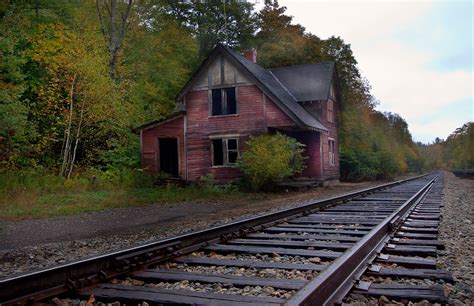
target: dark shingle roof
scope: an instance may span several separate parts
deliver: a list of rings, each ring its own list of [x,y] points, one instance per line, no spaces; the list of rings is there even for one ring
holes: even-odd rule
[[[334,62],[326,62],[322,63],[280,68],[270,70],[292,94],[298,102],[306,101],[327,100],[329,95],[330,88],[335,65]]]
[[[281,80],[277,79],[273,73],[250,61],[230,48],[221,45],[217,46],[225,50],[237,61],[252,75],[260,82],[263,87],[273,95],[277,99],[276,103],[279,103],[284,108],[283,111],[301,127],[304,128],[314,129],[326,132],[329,131],[320,122],[300,105],[297,103],[298,101]]]

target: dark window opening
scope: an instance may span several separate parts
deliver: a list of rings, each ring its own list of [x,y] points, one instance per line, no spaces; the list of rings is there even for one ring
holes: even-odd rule
[[[239,154],[238,149],[238,140],[234,138],[230,139],[216,139],[212,140],[212,155],[213,159],[212,161],[212,165],[215,166],[236,165]]]
[[[213,155],[213,165],[216,166],[220,166],[224,165],[224,150],[223,143],[222,139],[217,139],[212,141]]]
[[[228,139],[227,142],[227,162],[230,164],[234,164],[237,162],[238,154],[238,150],[237,139]]]
[[[213,89],[212,92],[212,97],[211,114],[212,116],[225,115],[237,114],[237,109],[236,94],[235,87],[231,87],[227,88]]]
[[[226,91],[226,98],[227,114],[236,114],[237,112],[236,98],[235,87],[230,87],[232,88],[226,88],[225,93]]]
[[[213,89],[212,92],[212,115],[221,115],[223,114],[222,101],[222,91],[219,89]]]
[[[178,178],[179,174],[178,148],[178,140],[174,138],[159,138],[159,151],[160,167],[160,171],[167,173]]]

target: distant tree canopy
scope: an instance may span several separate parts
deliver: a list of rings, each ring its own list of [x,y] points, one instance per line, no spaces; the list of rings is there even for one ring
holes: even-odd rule
[[[175,96],[216,43],[223,43],[239,51],[254,47],[258,49],[258,63],[265,67],[277,67],[335,60],[339,77],[343,108],[339,118],[341,130],[341,175],[346,179],[382,178],[406,171],[419,171],[425,167],[472,167],[472,132],[471,123],[435,146],[418,146],[413,143],[405,120],[396,114],[377,112],[375,108],[377,102],[370,92],[370,85],[361,75],[349,44],[339,37],[331,37],[324,40],[309,32],[301,25],[295,23],[277,1],[266,0],[262,11],[255,12],[251,3],[236,1],[194,1],[190,3],[161,0],[94,1],[74,0],[40,0],[10,1],[2,0],[0,4],[0,158],[1,170],[34,167],[56,169],[59,174],[68,177],[77,168],[93,166],[102,169],[138,166],[138,140],[130,128],[147,121],[161,118],[172,112],[175,106]],[[436,152],[437,157],[426,160],[421,157],[426,150]]]
[[[447,169],[474,169],[474,122],[468,122],[461,127],[456,129],[445,141],[436,137],[434,143],[426,145],[419,143],[417,144],[424,157],[424,160],[427,168],[434,169],[438,169],[442,168]]]

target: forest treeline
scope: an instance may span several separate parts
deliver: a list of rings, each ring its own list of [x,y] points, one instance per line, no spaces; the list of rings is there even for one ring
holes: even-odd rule
[[[219,0],[189,3],[159,0],[26,0],[20,1],[0,0],[0,170],[46,169],[67,178],[87,169],[95,169],[110,176],[116,176],[139,167],[139,139],[131,130],[144,122],[161,118],[172,112],[175,106],[175,96],[216,43],[223,43],[241,52],[249,48],[256,48],[258,52],[258,63],[265,68],[329,61],[336,61],[342,95],[342,111],[340,115],[341,178],[354,180],[383,178],[410,171],[415,172],[441,167],[473,168],[472,149],[472,124],[465,125],[446,140],[430,145],[414,144],[405,120],[397,114],[380,112],[374,109],[378,102],[371,93],[369,82],[361,75],[349,43],[338,37],[322,39],[309,32],[301,25],[292,23],[292,18],[277,1],[266,1],[263,10],[256,12],[251,3]]]

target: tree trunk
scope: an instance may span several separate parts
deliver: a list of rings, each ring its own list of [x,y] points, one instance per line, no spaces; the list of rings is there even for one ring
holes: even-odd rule
[[[122,46],[123,40],[126,30],[128,17],[133,0],[128,0],[124,11],[120,15],[121,18],[117,19],[119,12],[119,6],[117,0],[104,0],[102,4],[99,4],[99,0],[96,0],[96,9],[98,14],[101,30],[107,44],[109,56],[109,73],[112,80],[117,81],[116,71],[118,54]],[[107,4],[110,1],[110,6]]]
[[[81,110],[79,122],[77,128],[77,130],[75,140],[75,144],[72,156],[69,167],[69,170],[67,175],[67,179],[69,179],[73,170],[75,160],[76,156],[77,149],[80,137],[79,138],[82,125],[83,118],[84,112],[84,103],[86,102],[83,102],[81,108]]]
[[[70,89],[69,96],[69,115],[68,126],[65,131],[65,137],[66,141],[65,142],[62,157],[63,155],[62,167],[61,165],[60,175],[64,176],[70,156],[71,138],[71,130],[73,117],[74,107],[74,92],[77,79],[77,74],[74,74]]]

